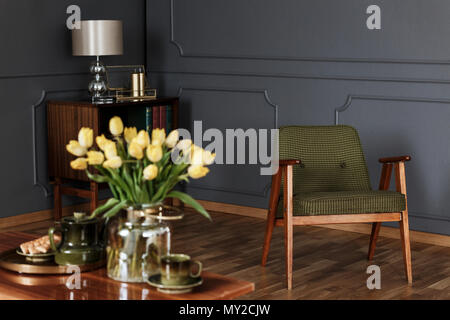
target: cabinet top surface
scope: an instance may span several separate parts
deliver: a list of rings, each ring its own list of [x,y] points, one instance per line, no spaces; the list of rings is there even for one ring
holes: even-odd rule
[[[129,101],[110,103],[92,103],[91,101],[85,100],[48,100],[47,102],[48,104],[67,105],[74,105],[90,107],[96,107],[100,108],[107,107],[113,107],[129,105],[134,105],[149,104],[153,105],[170,102],[171,103],[176,100],[178,100],[178,97],[160,97],[152,100],[138,101]]]

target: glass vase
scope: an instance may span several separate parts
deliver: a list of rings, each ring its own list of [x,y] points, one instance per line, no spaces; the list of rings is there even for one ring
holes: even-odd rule
[[[170,252],[171,238],[171,231],[169,226],[165,220],[172,220],[183,217],[178,209],[171,207],[159,204],[155,205],[139,205],[130,207],[120,212],[108,222],[108,239],[106,251],[107,255],[107,276],[113,279],[124,282],[144,282],[152,275],[159,273],[160,265],[160,258]]]

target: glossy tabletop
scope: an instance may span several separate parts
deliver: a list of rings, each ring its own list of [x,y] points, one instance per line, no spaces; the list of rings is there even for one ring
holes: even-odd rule
[[[116,281],[107,277],[105,267],[94,271],[82,273],[78,288],[71,289],[76,283],[71,275],[26,275],[0,269],[0,299],[43,299],[72,300],[141,300],[146,299],[153,300],[209,300],[232,299],[254,291],[254,283],[236,279],[205,271],[202,273],[203,283],[200,287],[195,288],[191,293],[173,295],[161,293],[147,284],[125,283]],[[39,236],[18,232],[0,233],[0,251],[18,247],[22,243],[38,237]],[[68,287],[67,283],[73,285]]]

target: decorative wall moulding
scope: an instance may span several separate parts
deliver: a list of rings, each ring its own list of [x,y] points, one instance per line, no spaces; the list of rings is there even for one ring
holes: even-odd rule
[[[60,72],[62,73],[56,72],[51,72],[49,73],[33,73],[13,74],[0,74],[0,80],[3,79],[8,79],[27,78],[51,77],[70,76],[86,75],[90,73],[88,72]]]
[[[388,96],[380,95],[359,95],[349,94],[344,104],[341,106],[335,109],[335,125],[339,125],[339,114],[349,109],[353,102],[357,100],[376,101],[388,101],[411,102],[422,102],[429,103],[446,104],[450,105],[450,99],[437,98],[415,97]],[[410,211],[409,214],[412,217],[416,218],[433,220],[442,221],[450,221],[450,217],[443,216],[432,214],[423,213]]]
[[[32,116],[32,141],[33,163],[33,185],[41,188],[44,192],[45,197],[49,197],[52,196],[52,192],[48,183],[39,181],[39,165],[38,161],[37,138],[37,128],[36,115],[37,111],[41,106],[45,106],[44,102],[45,102],[49,94],[61,93],[70,92],[79,92],[86,91],[86,89],[57,89],[53,90],[42,90],[40,98],[31,106]]]
[[[420,83],[443,84],[447,85],[450,84],[450,80],[442,79],[431,79],[409,78],[400,78],[378,77],[361,77],[355,76],[333,75],[317,75],[282,73],[253,73],[231,72],[216,72],[194,71],[184,71],[162,70],[152,70],[148,69],[146,73],[151,74],[157,73],[164,74],[173,74],[196,75],[219,76],[255,77],[266,78],[276,78],[297,79],[320,80],[358,81],[375,82],[409,83]]]
[[[254,89],[232,88],[201,87],[179,87],[178,92],[178,96],[181,102],[183,93],[187,91],[196,91],[215,92],[244,93],[263,94],[267,106],[273,109],[273,115],[274,119],[273,128],[278,128],[278,105],[272,102],[268,93],[268,90],[264,89]],[[194,188],[208,190],[231,193],[242,194],[266,198],[270,189],[271,181],[264,186],[263,190],[259,191],[249,190],[239,190],[235,188],[227,188],[216,186],[195,185],[195,183],[191,183],[187,186],[190,188]]]
[[[339,124],[339,113],[344,111],[348,109],[351,105],[353,101],[358,100],[366,100],[387,101],[391,101],[414,102],[423,102],[445,104],[450,104],[450,99],[437,98],[415,97],[400,97],[394,96],[372,95],[357,95],[349,94],[347,98],[343,105],[335,109],[335,125]]]
[[[263,94],[264,98],[267,103],[269,107],[273,108],[274,112],[274,128],[278,128],[278,105],[272,102],[269,96],[267,89],[254,89],[232,88],[206,87],[179,87],[178,92],[178,96],[180,99],[184,91],[194,91],[227,92],[234,93],[238,92],[243,93],[248,93]]]
[[[187,53],[181,44],[176,40],[174,27],[175,23],[175,0],[170,0],[170,43],[177,47],[180,57],[211,59],[225,59],[248,60],[265,60],[288,61],[322,62],[343,63],[363,63],[396,64],[421,64],[444,65],[450,65],[450,60],[411,59],[376,58],[378,59],[360,58],[350,57],[346,58],[328,57],[306,57],[284,56],[258,55],[226,54],[210,54],[195,52]]]

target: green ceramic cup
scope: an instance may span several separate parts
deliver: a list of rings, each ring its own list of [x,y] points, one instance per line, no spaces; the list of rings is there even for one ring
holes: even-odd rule
[[[198,278],[202,271],[202,263],[198,261],[191,260],[190,256],[183,254],[169,254],[161,258],[161,283],[165,285],[183,285],[188,283],[191,278]],[[195,274],[192,270],[195,265],[198,265],[198,270]]]
[[[104,256],[104,247],[99,235],[100,220],[96,218],[86,218],[78,219],[72,216],[62,218],[60,227],[53,227],[49,229],[48,233],[52,250],[55,250],[55,262],[60,265],[81,265],[93,263],[101,260]],[[60,244],[56,247],[53,236],[56,231],[61,232],[62,238]]]

